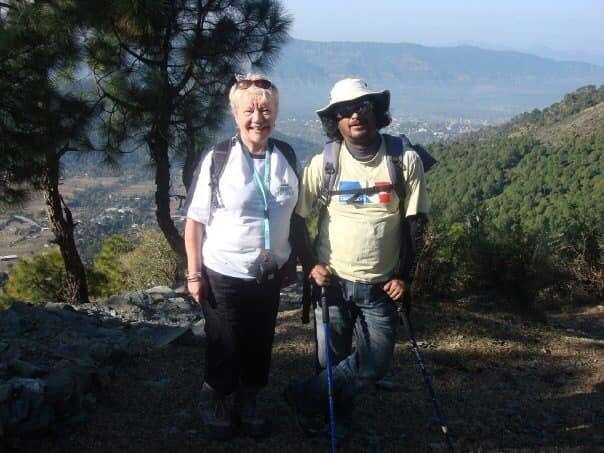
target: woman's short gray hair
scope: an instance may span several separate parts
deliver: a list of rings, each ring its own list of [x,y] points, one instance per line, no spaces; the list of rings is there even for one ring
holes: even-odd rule
[[[229,93],[229,101],[232,114],[235,114],[238,102],[245,94],[257,96],[262,99],[272,103],[275,108],[275,113],[277,113],[279,106],[279,93],[276,85],[265,76],[257,73],[249,73],[245,75],[237,77],[237,81],[232,86]],[[245,89],[238,88],[238,83],[243,80],[248,80],[252,81],[257,80],[266,80],[270,81],[271,85],[268,89],[258,87],[252,84],[249,88]]]

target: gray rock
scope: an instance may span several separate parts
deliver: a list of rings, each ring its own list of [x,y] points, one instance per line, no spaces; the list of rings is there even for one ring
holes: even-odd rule
[[[112,307],[118,307],[123,306],[128,304],[128,299],[124,297],[121,295],[116,295],[109,297],[106,302],[107,306]]]
[[[46,396],[51,403],[68,401],[71,398],[75,384],[75,373],[73,369],[65,368],[55,370],[46,378]]]
[[[10,406],[10,412],[7,425],[13,425],[19,423],[27,418],[31,410],[39,408],[42,404],[44,393],[44,382],[38,379],[15,378],[8,382],[11,383],[13,388],[14,393]]]
[[[194,308],[192,303],[189,301],[181,297],[175,297],[177,298],[172,298],[167,301],[169,306],[172,308],[176,308],[180,310],[186,311],[190,311]]]
[[[205,337],[206,334],[205,329],[205,319],[201,319],[193,324],[191,327],[191,331],[193,335],[201,337]]]
[[[49,371],[46,369],[21,360],[17,359],[12,361],[8,365],[8,370],[13,373],[17,376],[25,378],[39,377],[44,375]]]
[[[54,312],[59,312],[64,310],[72,312],[76,312],[75,308],[70,305],[66,303],[49,302],[45,304],[45,306],[46,310]]]
[[[149,330],[145,334],[141,339],[147,342],[149,346],[157,348],[162,348],[168,345],[173,342],[177,339],[185,334],[189,329],[181,327],[157,327],[159,328]]]
[[[169,378],[162,378],[157,380],[153,380],[143,381],[143,384],[151,387],[158,388],[163,388],[167,386],[172,382]]]
[[[7,401],[10,397],[12,393],[12,385],[10,384],[1,384],[0,387],[0,403]]]
[[[178,296],[189,296],[189,293],[187,287],[184,285],[180,285],[174,289],[174,293]]]
[[[175,291],[172,289],[166,286],[157,286],[146,290],[146,293],[153,296],[154,295],[158,295],[163,297],[167,299],[175,296]]]
[[[0,312],[0,330],[4,336],[20,336],[24,330],[23,328],[21,316],[15,311],[11,310],[5,310]]]

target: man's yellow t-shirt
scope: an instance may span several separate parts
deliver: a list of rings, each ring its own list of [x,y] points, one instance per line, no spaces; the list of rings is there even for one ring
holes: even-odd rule
[[[399,198],[394,190],[373,195],[361,195],[352,203],[345,202],[353,195],[333,195],[318,230],[317,255],[319,262],[328,264],[336,275],[347,280],[368,283],[376,283],[388,280],[398,269],[401,234],[401,217],[399,211]],[[340,190],[371,187],[382,182],[391,184],[385,151],[385,139],[376,155],[370,161],[364,162],[354,159],[343,142],[338,157],[338,170],[334,190]],[[406,151],[403,156],[401,172],[403,176],[405,192],[404,208],[406,216],[428,213],[429,208],[421,158],[413,151]],[[317,202],[324,170],[323,155],[319,154],[314,156],[304,171],[296,212],[300,216],[306,218],[317,208]]]

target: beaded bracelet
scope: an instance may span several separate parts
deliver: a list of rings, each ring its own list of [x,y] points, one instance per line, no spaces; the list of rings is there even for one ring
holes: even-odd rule
[[[198,272],[191,273],[187,273],[185,276],[187,281],[193,282],[196,281],[200,281],[202,277],[202,272],[198,271]]]

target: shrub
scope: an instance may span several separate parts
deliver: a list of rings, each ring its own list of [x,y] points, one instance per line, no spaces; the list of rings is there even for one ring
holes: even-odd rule
[[[470,236],[468,255],[470,274],[470,289],[493,289],[506,298],[509,303],[517,306],[528,307],[534,302],[539,291],[553,285],[559,274],[552,258],[551,244],[547,237],[543,235],[526,231],[517,224],[506,230],[499,229],[492,225],[485,229],[481,229],[479,235]]]
[[[39,303],[51,301],[65,302],[66,275],[62,257],[58,249],[53,249],[48,252],[39,254],[29,258],[19,259],[10,273],[8,281],[4,287],[1,299],[4,306],[15,300],[31,303]]]
[[[115,235],[110,237],[103,242],[100,252],[95,258],[91,281],[92,292],[97,297],[105,297],[137,289],[143,289],[160,285],[170,286],[176,282],[181,273],[182,263],[170,247],[160,231],[153,229],[144,229],[131,238],[121,235]]]
[[[174,284],[178,279],[181,273],[182,263],[178,256],[174,253],[161,232],[154,229],[146,229],[142,231],[137,239],[137,245],[132,251],[124,255],[120,260],[124,270],[125,285],[127,289],[138,289],[161,285],[169,286]]]
[[[414,283],[414,291],[423,294],[450,294],[464,289],[467,272],[465,270],[467,266],[466,257],[467,233],[462,223],[454,223],[449,226],[437,223],[429,226],[426,236],[425,246],[420,257]]]
[[[127,273],[123,261],[124,255],[135,250],[135,244],[129,239],[122,235],[113,235],[103,241],[100,251],[94,260],[94,265],[89,280],[92,295],[99,297],[106,297],[124,291],[127,285]]]
[[[552,251],[551,242],[545,235],[527,231],[516,222],[500,228],[488,220],[488,216],[484,213],[476,212],[467,216],[464,222],[450,224],[436,223],[430,226],[425,247],[421,257],[414,287],[420,293],[450,294],[480,290],[495,290],[511,304],[528,308],[534,301],[538,293],[543,289],[568,280],[568,276],[562,271]]]

